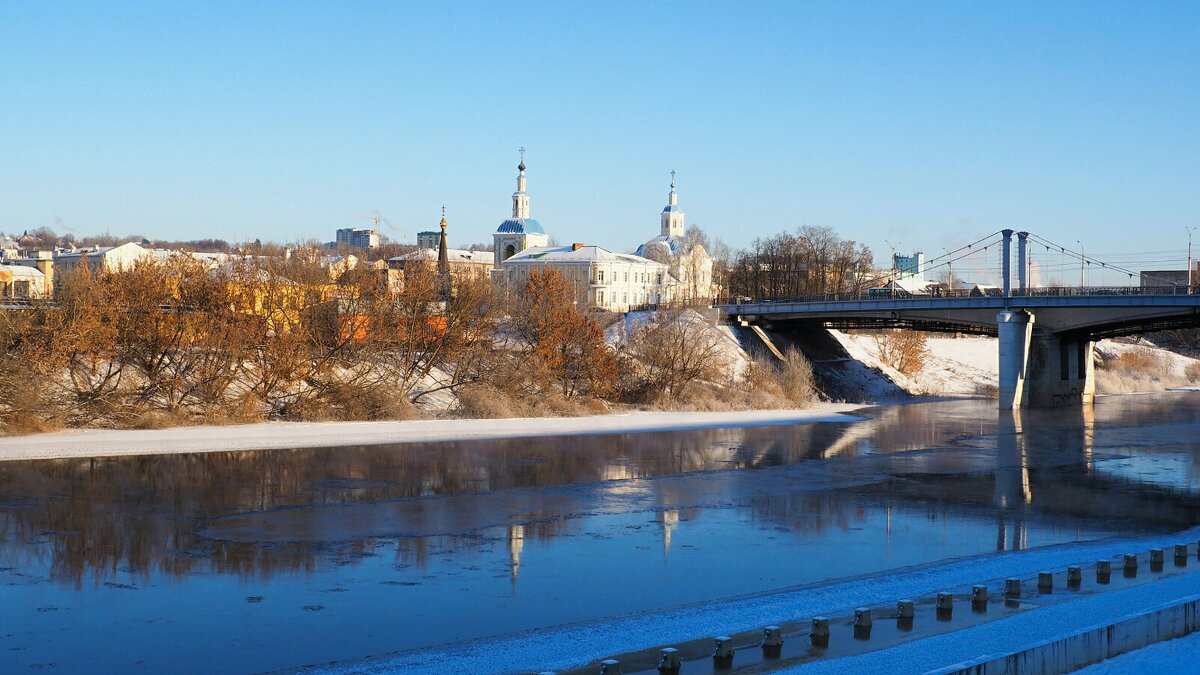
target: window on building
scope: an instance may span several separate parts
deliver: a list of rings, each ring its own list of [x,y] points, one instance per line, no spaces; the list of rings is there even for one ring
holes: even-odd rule
[[[657,282],[660,286],[661,285],[663,281],[663,277],[661,273],[660,272],[657,276]]]
[[[600,269],[597,273],[597,279],[600,283],[604,281],[604,271]]]
[[[625,282],[629,282],[629,274],[630,273],[626,272],[624,274],[624,280]]]
[[[599,305],[603,305],[604,303],[604,292],[602,291],[597,291],[597,304]]]
[[[623,293],[622,298],[622,303],[624,304],[628,304],[628,293]]]

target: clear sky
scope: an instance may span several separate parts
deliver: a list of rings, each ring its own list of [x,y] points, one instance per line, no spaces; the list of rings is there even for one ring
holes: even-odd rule
[[[435,226],[445,203],[455,246],[484,241],[509,213],[519,146],[526,146],[532,213],[559,242],[582,241],[624,252],[657,233],[672,168],[679,171],[680,202],[690,221],[736,246],[798,225],[825,225],[871,246],[883,264],[891,243],[932,253],[1004,227],[1027,229],[1067,244],[1083,238],[1088,252],[1183,264],[1189,226],[1200,226],[1200,3],[832,2],[478,2],[57,2],[0,1],[0,231],[64,224],[80,232],[142,233],[155,238],[332,239],[334,228],[369,224],[362,217],[378,209],[412,241],[415,232]]]

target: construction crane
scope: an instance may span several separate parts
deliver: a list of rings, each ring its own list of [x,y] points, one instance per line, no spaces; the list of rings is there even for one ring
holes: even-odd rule
[[[372,222],[376,231],[380,231],[380,224],[385,225],[396,234],[399,241],[404,241],[405,237],[404,231],[394,225],[376,209],[371,215],[360,216],[361,218],[369,220]]]

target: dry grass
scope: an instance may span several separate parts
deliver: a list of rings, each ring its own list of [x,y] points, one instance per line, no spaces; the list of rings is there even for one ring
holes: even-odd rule
[[[917,331],[898,329],[879,332],[875,334],[875,343],[879,359],[886,364],[907,376],[914,376],[923,369],[929,352],[925,333]]]
[[[1185,376],[1189,382],[1193,383],[1200,382],[1200,362],[1194,363],[1187,366],[1185,370]]]

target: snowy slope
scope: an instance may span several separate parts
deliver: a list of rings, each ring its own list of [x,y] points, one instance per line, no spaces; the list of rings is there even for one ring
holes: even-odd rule
[[[838,331],[830,331],[854,358],[860,361],[869,369],[876,369],[908,393],[924,396],[984,396],[998,381],[998,342],[995,338],[975,336],[957,337],[927,337],[928,352],[923,370],[910,376],[905,376],[881,361],[875,338],[872,334],[848,334]],[[1133,344],[1108,340],[1096,342],[1097,372],[1097,392],[1101,394],[1161,391],[1172,388],[1198,385],[1197,377],[1200,373],[1200,361],[1155,346],[1143,340]],[[1150,365],[1145,371],[1124,371],[1119,366],[1119,357],[1130,352],[1143,354]],[[885,383],[876,385],[881,392],[887,388]],[[875,395],[872,400],[889,398],[885,395]]]

